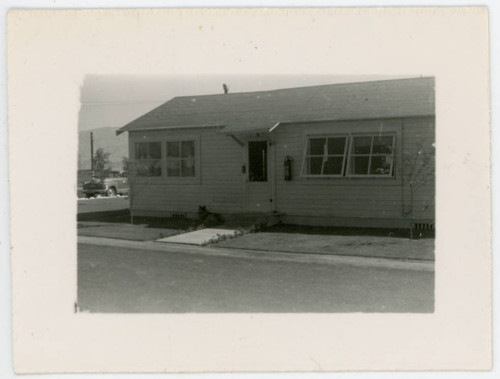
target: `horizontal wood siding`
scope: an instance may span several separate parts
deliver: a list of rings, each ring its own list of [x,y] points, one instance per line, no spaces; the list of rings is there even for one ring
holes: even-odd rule
[[[431,151],[435,142],[435,122],[433,118],[413,118],[404,120],[404,149],[411,154],[415,154],[420,144],[425,151]],[[427,185],[419,186],[414,192],[414,201],[413,205],[414,217],[418,219],[435,219],[435,179]],[[405,213],[408,214],[410,210],[410,203],[409,189],[407,186],[404,191],[405,199]],[[434,170],[435,172],[435,162],[433,162]]]
[[[210,130],[176,131],[139,132],[131,133],[129,151],[131,157],[133,157],[135,142],[148,141],[161,141],[163,145],[167,139],[198,137],[200,142],[200,152],[201,177],[197,183],[170,183],[167,178],[141,178],[135,187],[136,193],[132,203],[132,209],[141,211],[187,213],[197,212],[199,205],[206,205],[209,211],[227,213],[244,211],[244,180],[240,165],[242,154],[241,147],[232,139],[222,134],[217,133],[215,129]]]
[[[287,216],[347,219],[360,218],[365,219],[404,220],[409,218],[410,205],[408,188],[404,186],[401,169],[404,149],[414,152],[419,143],[429,150],[434,142],[435,125],[433,116],[416,118],[286,125],[280,125],[272,134],[274,168],[269,170],[270,179],[275,181],[273,201],[276,211]],[[178,131],[132,132],[130,136],[129,156],[133,157],[135,143],[142,141],[161,141],[163,145],[167,139],[199,138],[200,170],[199,181],[188,183],[170,182],[166,177],[160,178],[143,179],[135,186],[136,194],[132,202],[132,209],[142,212],[161,213],[166,212],[196,214],[199,205],[206,205],[210,211],[222,213],[248,213],[248,189],[246,185],[246,177],[241,168],[245,161],[245,150],[231,138],[214,129]],[[395,178],[307,178],[300,176],[307,135],[358,133],[372,133],[389,132],[396,134],[395,167]],[[434,220],[435,206],[434,202],[435,184],[418,188],[414,196],[414,219],[430,221]],[[284,181],[284,162],[286,157],[292,157],[292,181]]]
[[[276,210],[284,215],[377,218],[404,218],[409,209],[407,192],[403,187],[403,182],[400,170],[402,159],[402,146],[416,146],[417,141],[430,146],[434,141],[434,123],[432,118],[416,118],[409,120],[355,121],[320,124],[285,125],[278,127],[276,135]],[[306,178],[301,176],[302,161],[307,137],[309,135],[376,132],[396,132],[395,178]],[[415,198],[415,216],[426,219],[434,219],[434,190],[432,185],[422,190]],[[283,163],[287,155],[293,159],[291,181],[285,181]]]

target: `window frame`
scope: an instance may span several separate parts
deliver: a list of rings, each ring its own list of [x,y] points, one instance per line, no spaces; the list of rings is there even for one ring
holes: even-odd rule
[[[165,177],[171,179],[183,179],[196,178],[198,169],[196,162],[197,155],[196,146],[196,141],[193,139],[180,139],[176,140],[165,140],[165,163],[166,167],[165,172]],[[194,175],[182,175],[182,162],[190,159],[182,156],[182,144],[187,142],[192,142],[193,146],[193,153],[192,162],[194,171]],[[169,160],[179,162],[179,171],[180,175],[169,175],[168,172]],[[169,152],[168,145],[172,143],[178,143],[178,157],[169,157]]]
[[[340,133],[338,134],[329,134],[307,135],[306,138],[306,142],[303,157],[301,171],[301,176],[308,178],[340,178],[345,177],[346,167],[346,161],[348,158],[349,133]],[[311,139],[320,139],[325,137],[325,145],[328,146],[328,138],[345,138],[344,151],[344,155],[338,154],[328,154],[328,148],[324,148],[323,155],[316,155],[308,154],[309,145]],[[325,155],[328,157],[338,157],[343,156],[342,165],[342,169],[340,174],[323,174],[325,163],[324,159]],[[305,173],[307,166],[307,159],[313,157],[322,157],[323,159],[321,170],[321,174],[311,174]]]
[[[201,155],[200,136],[191,134],[181,134],[177,136],[171,136],[163,139],[163,146],[165,153],[164,161],[165,169],[163,179],[168,182],[174,184],[201,184]],[[169,176],[167,168],[168,162],[168,143],[175,142],[181,143],[189,141],[194,143],[194,157],[193,159],[195,176]],[[176,159],[183,160],[182,156]]]
[[[346,167],[346,177],[355,178],[395,178],[395,162],[396,156],[395,151],[396,137],[396,133],[392,132],[374,133],[365,132],[367,133],[356,133],[350,135],[350,139],[348,157],[348,161]],[[391,136],[392,138],[391,154],[392,158],[389,174],[370,174],[371,164],[373,156],[387,156],[390,154],[373,154],[374,137]],[[351,163],[352,158],[357,156],[368,156],[369,158],[367,174],[355,174],[351,172]],[[371,137],[370,152],[369,154],[357,154],[353,153],[354,145],[354,139],[357,137]]]
[[[200,185],[202,182],[202,171],[201,152],[202,148],[201,141],[201,135],[197,133],[181,133],[167,136],[162,132],[156,132],[142,133],[132,132],[129,138],[129,155],[135,164],[137,164],[136,153],[136,143],[150,143],[159,142],[161,145],[161,162],[162,176],[136,176],[135,179],[139,185],[146,183],[156,185],[162,184],[183,185]],[[177,177],[167,176],[166,167],[166,155],[167,149],[166,142],[174,142],[177,141],[194,141],[194,150],[195,156],[194,160],[195,168],[195,176],[185,177]]]
[[[395,161],[397,158],[396,149],[397,131],[381,132],[335,133],[309,134],[305,136],[306,140],[302,157],[302,165],[300,173],[300,177],[313,179],[332,178],[341,178],[346,179],[357,178],[396,179]],[[323,174],[324,168],[324,160],[323,162],[320,174],[306,174],[307,164],[307,159],[311,157],[325,157],[325,155],[314,155],[308,154],[308,150],[311,139],[316,139],[325,138],[325,144],[328,145],[328,138],[338,138],[345,137],[346,141],[343,158],[341,174]],[[390,154],[373,154],[373,146],[374,138],[383,136],[392,136],[392,142],[391,151],[392,160],[389,174],[369,174],[373,156],[387,156]],[[369,160],[367,174],[357,174],[351,173],[351,159],[355,156],[368,156]],[[354,154],[354,139],[357,137],[371,137],[370,154]],[[326,154],[328,156],[342,156],[339,154]]]
[[[135,141],[134,146],[134,161],[137,166],[142,162],[142,163],[146,162],[159,161],[160,165],[160,175],[142,175],[136,174],[137,177],[142,178],[148,178],[155,179],[162,178],[164,171],[162,142],[159,140],[151,140],[149,141]],[[156,143],[160,145],[160,158],[151,158],[150,153],[150,144],[153,144]],[[147,158],[139,158],[139,152],[138,154],[139,147],[137,146],[142,144],[147,145]],[[149,172],[149,165],[148,170]]]

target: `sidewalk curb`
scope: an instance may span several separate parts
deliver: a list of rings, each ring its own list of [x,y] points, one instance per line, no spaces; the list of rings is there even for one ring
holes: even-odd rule
[[[272,261],[283,261],[301,263],[332,264],[342,264],[355,266],[387,268],[391,269],[434,272],[434,261],[414,261],[385,258],[379,258],[324,254],[299,253],[283,252],[272,252],[259,250],[237,249],[207,246],[185,245],[170,243],[151,241],[135,241],[95,237],[78,236],[78,243],[105,246],[119,247],[135,249],[142,249],[150,251],[194,254],[249,259],[258,259]]]

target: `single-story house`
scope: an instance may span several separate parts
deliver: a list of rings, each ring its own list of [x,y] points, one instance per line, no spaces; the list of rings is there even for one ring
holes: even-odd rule
[[[279,215],[284,223],[317,225],[382,227],[407,227],[412,209],[414,223],[431,227],[435,219],[435,190],[434,177],[410,190],[405,165],[419,159],[418,151],[432,151],[435,140],[435,82],[431,77],[336,84],[255,92],[176,97],[119,129],[117,133],[129,132],[129,157],[136,162],[137,172],[131,209],[135,216],[196,217],[200,205],[227,218],[233,215]],[[434,160],[425,169],[434,169]]]

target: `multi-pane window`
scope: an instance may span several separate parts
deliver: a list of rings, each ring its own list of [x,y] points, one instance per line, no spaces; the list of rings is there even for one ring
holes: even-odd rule
[[[137,175],[142,176],[157,177],[162,175],[161,160],[161,142],[147,142],[143,143],[135,143],[135,153],[137,168]]]
[[[185,141],[170,141],[166,143],[167,154],[167,177],[195,177],[195,141],[191,140],[187,140]]]
[[[302,175],[310,177],[327,177],[360,176],[392,177],[394,174],[394,154],[395,134],[377,134],[375,135],[354,135],[332,136],[312,136],[308,138],[303,162]]]
[[[366,135],[362,136],[352,136],[349,165],[349,175],[354,176],[393,176],[394,146],[394,135]]]
[[[347,145],[347,136],[331,136],[327,137],[319,137],[309,138],[307,144],[304,164],[303,169],[303,174],[307,176],[342,176],[344,173]]]

